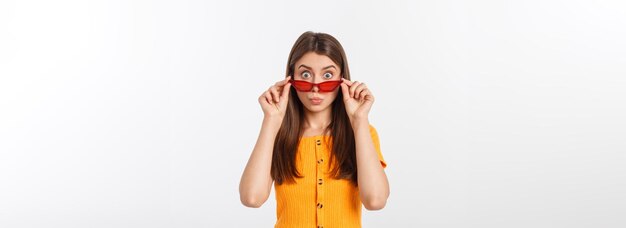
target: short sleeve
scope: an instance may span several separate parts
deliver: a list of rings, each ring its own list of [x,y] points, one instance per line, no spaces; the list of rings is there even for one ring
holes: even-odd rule
[[[376,150],[377,154],[383,168],[386,168],[387,164],[381,152],[380,145],[379,137],[377,132],[375,128],[370,124],[369,127],[370,132],[374,146]]]

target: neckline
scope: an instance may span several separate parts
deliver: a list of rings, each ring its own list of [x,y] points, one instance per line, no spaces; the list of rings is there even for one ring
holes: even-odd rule
[[[308,139],[312,138],[327,137],[331,135],[315,135],[313,136],[302,136],[301,139]]]

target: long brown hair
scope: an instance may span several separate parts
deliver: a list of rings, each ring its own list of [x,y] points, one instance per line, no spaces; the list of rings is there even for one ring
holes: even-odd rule
[[[298,144],[303,133],[304,107],[293,87],[291,87],[290,96],[287,106],[286,113],[274,143],[271,172],[272,177],[277,184],[288,183],[294,183],[296,178],[302,177],[296,167],[296,156]],[[324,134],[329,132],[332,137],[331,164],[331,175],[340,179],[348,179],[357,186],[357,169],[354,133],[345,109],[342,92],[340,91],[331,105],[332,107],[331,121],[328,127],[324,130]],[[327,56],[341,68],[341,77],[350,80],[350,75],[346,56],[342,46],[333,36],[323,33],[316,33],[308,31],[304,33],[297,39],[290,52],[287,65],[286,76],[293,75],[296,62],[304,55],[309,52]]]

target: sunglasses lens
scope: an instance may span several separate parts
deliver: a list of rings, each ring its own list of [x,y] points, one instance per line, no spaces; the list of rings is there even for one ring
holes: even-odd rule
[[[329,81],[327,82],[320,83],[319,86],[318,84],[320,92],[330,92],[335,90],[341,83],[341,81]]]
[[[292,83],[293,87],[299,91],[304,92],[311,92],[315,84],[306,81],[296,80],[291,80],[290,82]],[[317,84],[318,88],[319,88],[319,92],[331,92],[335,90],[341,83],[343,81],[328,81],[321,83]]]
[[[298,90],[303,92],[307,92],[311,90],[313,86],[314,85],[308,82],[304,81],[302,81],[292,80],[292,85]]]

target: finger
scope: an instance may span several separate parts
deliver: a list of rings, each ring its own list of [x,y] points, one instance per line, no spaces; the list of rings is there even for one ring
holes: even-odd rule
[[[271,88],[270,86],[270,90],[273,98],[276,103],[280,102],[279,101],[279,99],[280,93],[278,91],[276,86],[272,86]]]
[[[261,105],[263,105],[267,103],[267,98],[266,100],[265,94],[261,94],[263,95],[259,96],[258,100]]]
[[[282,80],[275,83],[276,86],[282,86],[289,82],[289,81],[291,78],[291,76],[287,76],[286,78]]]
[[[358,86],[354,86],[356,87],[354,90],[353,95],[354,93],[354,98],[358,100],[359,99],[359,95],[362,90],[362,86],[360,89]]]
[[[355,97],[355,93],[356,89],[360,83],[361,82],[355,81],[354,82],[350,87],[350,95],[351,97]]]
[[[280,91],[282,96],[282,92],[287,85],[287,84],[291,84],[290,81],[292,77],[293,76],[287,76],[285,79],[285,84],[279,88],[279,90],[280,88],[279,93]]]
[[[347,84],[345,83],[341,83],[343,84],[340,84],[343,96],[344,96],[344,100],[345,99],[349,98],[349,89]]]
[[[363,88],[358,94],[358,98],[356,99],[365,98],[368,94],[369,96],[369,90],[367,88]]]
[[[357,86],[356,85],[355,94],[356,98],[359,99],[361,97],[360,94],[365,88],[367,88],[365,84],[366,83],[362,83]]]
[[[375,99],[373,95],[372,94],[368,92],[367,97],[366,95],[365,100],[368,100],[373,102]]]
[[[264,96],[266,100],[266,101],[268,104],[272,104],[272,100],[271,95],[269,91],[266,91],[264,94]]]
[[[281,99],[285,100],[288,99],[291,83],[287,83],[283,88],[281,92]]]
[[[363,90],[362,86],[361,88],[357,88],[355,91],[355,99],[357,99],[357,100],[361,98],[361,94]]]
[[[349,86],[350,86],[354,83],[353,82],[347,79],[343,78],[342,77],[343,82],[347,84]]]
[[[365,94],[364,99],[364,101],[369,101],[374,102],[375,98],[374,100],[374,97],[370,91],[368,90],[369,91]]]

